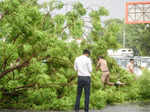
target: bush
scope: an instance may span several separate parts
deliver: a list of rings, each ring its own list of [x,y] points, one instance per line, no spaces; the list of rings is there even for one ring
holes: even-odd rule
[[[97,90],[91,93],[90,102],[93,110],[94,109],[100,109],[106,106],[107,94],[105,91],[99,90]]]
[[[145,70],[143,73],[144,74],[140,77],[139,81],[139,85],[140,87],[139,86],[140,90],[140,94],[142,98],[147,99],[148,98],[149,100],[150,96],[150,71]]]

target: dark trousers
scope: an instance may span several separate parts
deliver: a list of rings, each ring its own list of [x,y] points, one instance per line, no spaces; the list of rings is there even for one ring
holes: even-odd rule
[[[89,104],[90,92],[90,84],[91,80],[89,76],[78,76],[78,81],[77,94],[75,107],[75,111],[78,112],[79,112],[80,104],[80,100],[82,93],[83,87],[84,89],[85,96],[84,105],[85,105],[84,108],[85,112],[88,112],[89,108]]]

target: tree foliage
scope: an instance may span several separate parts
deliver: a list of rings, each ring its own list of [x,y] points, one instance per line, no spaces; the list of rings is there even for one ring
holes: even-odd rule
[[[123,91],[118,91],[116,97],[115,95],[116,100],[114,100],[112,96],[109,100],[106,97],[110,92],[113,93],[112,91],[117,91],[117,88],[107,88],[107,92],[101,90],[102,86],[100,79],[101,72],[95,72],[95,64],[98,56],[103,55],[108,60],[110,69],[112,74],[112,81],[115,81],[119,76],[122,81],[131,82],[133,77],[129,75],[123,70],[119,68],[116,64],[113,59],[107,57],[107,48],[117,48],[119,45],[116,39],[116,35],[119,30],[119,26],[115,23],[107,26],[108,27],[102,27],[101,17],[107,15],[108,15],[108,11],[103,7],[101,7],[97,10],[92,10],[89,14],[81,3],[76,3],[73,5],[73,9],[69,11],[64,14],[58,14],[52,15],[52,11],[59,10],[65,5],[61,2],[54,0],[46,4],[39,5],[36,0],[4,0],[0,2],[0,12],[2,13],[2,17],[0,20],[0,39],[4,39],[5,41],[0,40],[0,97],[1,101],[0,103],[1,107],[5,107],[38,109],[42,110],[46,109],[59,110],[67,109],[72,109],[75,102],[77,75],[73,69],[74,58],[82,54],[82,50],[86,48],[92,51],[93,68],[94,70],[92,76],[92,93],[93,93],[91,101],[90,108],[100,108],[109,102],[122,102],[125,100],[125,96],[118,96]],[[90,23],[92,25],[92,29],[87,32],[88,36],[85,40],[83,37],[85,30],[85,21],[81,18],[88,15],[91,20]],[[80,45],[75,41],[79,38],[83,40]],[[70,42],[66,41],[71,37],[75,40]],[[44,13],[40,12],[41,7],[45,9]],[[101,103],[96,103],[100,101],[98,100],[102,100]],[[122,75],[116,75],[116,73],[120,74]],[[87,39],[90,38],[90,41]],[[83,106],[83,102],[81,105]]]

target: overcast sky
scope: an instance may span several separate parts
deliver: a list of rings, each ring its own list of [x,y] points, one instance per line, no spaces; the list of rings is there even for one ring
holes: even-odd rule
[[[107,9],[109,10],[109,17],[106,18],[118,18],[123,19],[125,14],[125,9],[124,11],[125,7],[125,3],[129,1],[150,1],[150,0],[61,0],[65,2],[64,3],[68,4],[72,4],[73,2],[77,2],[79,1],[84,4],[85,7],[88,8],[93,8],[103,6]],[[41,3],[45,1],[49,1],[47,0],[39,0],[40,4]]]

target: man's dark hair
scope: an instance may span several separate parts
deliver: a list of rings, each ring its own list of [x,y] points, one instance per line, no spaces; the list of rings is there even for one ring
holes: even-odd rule
[[[134,59],[130,59],[130,61],[134,61]]]
[[[90,51],[86,49],[84,51],[83,49],[83,54],[88,54],[90,57]]]
[[[104,57],[103,56],[99,56],[98,59],[104,59]]]

